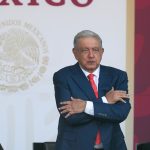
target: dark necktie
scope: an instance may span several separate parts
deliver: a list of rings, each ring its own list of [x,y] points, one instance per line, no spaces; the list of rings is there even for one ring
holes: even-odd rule
[[[94,80],[94,74],[89,74],[88,77],[90,83],[96,97],[97,99],[98,97],[98,92],[97,87]],[[97,134],[95,144],[101,144],[101,140],[100,131],[98,131]]]

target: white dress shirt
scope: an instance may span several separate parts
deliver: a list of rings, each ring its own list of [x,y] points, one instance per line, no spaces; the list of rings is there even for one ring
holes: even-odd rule
[[[85,111],[84,112],[91,115],[94,115],[94,111],[93,102],[89,101],[88,100],[86,104]],[[94,81],[96,85],[96,86],[98,90],[98,84],[100,72],[100,66],[91,74],[94,74]],[[88,76],[90,73],[85,70],[80,66],[81,70],[82,70],[86,77],[88,77]],[[103,96],[102,99],[103,103],[108,103],[108,102],[105,96]]]

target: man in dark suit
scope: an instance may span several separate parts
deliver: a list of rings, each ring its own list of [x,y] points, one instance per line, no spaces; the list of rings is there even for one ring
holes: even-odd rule
[[[0,150],[4,150],[3,149],[1,145],[0,143]]]
[[[98,34],[88,30],[85,30],[80,32],[75,36],[74,40],[74,44],[73,53],[77,61],[78,61],[75,65],[66,67],[62,69],[55,73],[53,78],[55,91],[55,95],[57,107],[60,113],[59,123],[58,128],[58,134],[56,144],[56,150],[92,150],[96,149],[103,150],[127,150],[126,145],[124,139],[124,137],[119,124],[127,118],[129,112],[131,107],[129,102],[128,89],[128,81],[126,72],[111,67],[100,65],[100,64],[104,50],[102,46],[102,41]]]

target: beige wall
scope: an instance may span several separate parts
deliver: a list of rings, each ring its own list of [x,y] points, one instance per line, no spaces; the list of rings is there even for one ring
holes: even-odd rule
[[[127,69],[129,80],[129,88],[130,100],[132,107],[132,108],[126,122],[126,141],[128,149],[128,150],[132,150],[133,148],[133,139],[134,127],[133,129],[134,123],[134,17],[135,5],[134,0],[127,0],[127,27],[126,46],[127,52],[126,63]]]

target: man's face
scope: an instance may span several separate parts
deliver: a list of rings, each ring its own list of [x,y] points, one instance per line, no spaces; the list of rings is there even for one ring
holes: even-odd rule
[[[83,37],[85,38],[80,38],[78,41],[78,42],[77,46],[73,49],[73,52],[75,57],[78,61],[82,68],[91,73],[95,71],[98,67],[102,58],[102,57],[104,50],[101,46],[99,42],[96,38],[92,37]]]

